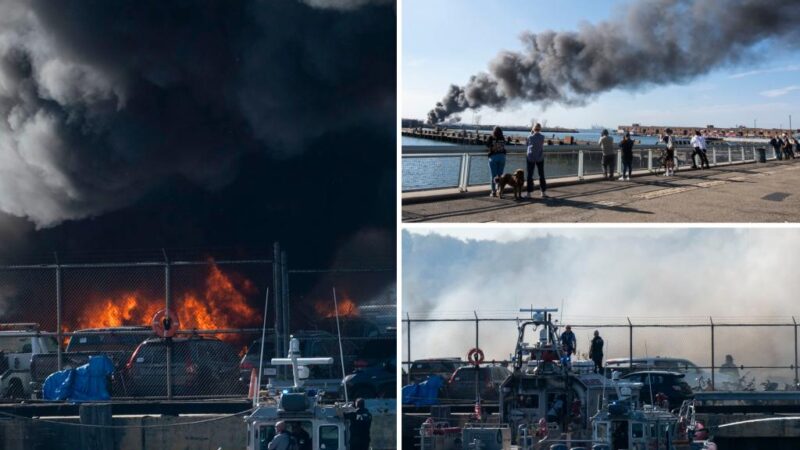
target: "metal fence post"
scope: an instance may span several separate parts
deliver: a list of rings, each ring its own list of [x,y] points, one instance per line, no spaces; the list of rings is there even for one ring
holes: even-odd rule
[[[800,381],[798,377],[799,372],[798,371],[798,325],[796,320],[793,315],[792,319],[794,326],[793,328],[794,332],[794,356],[795,386],[797,386]]]
[[[633,326],[631,322],[629,317],[625,318],[627,319],[629,326],[629,368],[632,368],[633,352]]]
[[[583,181],[584,177],[584,151],[579,149],[578,154],[578,172],[577,174],[579,181]]]
[[[728,164],[731,164],[732,162],[732,148],[730,147],[728,147]]]
[[[622,155],[621,150],[617,150],[617,161],[616,166],[617,172],[621,177],[622,171]]]
[[[653,171],[653,149],[649,149],[647,150],[648,154],[648,159],[647,163],[648,171],[652,173]]]
[[[411,381],[410,374],[411,364],[412,366],[411,359],[411,335],[410,326],[411,322],[409,312],[406,315],[406,322],[407,344],[406,348],[407,356],[407,375],[408,379],[407,382],[410,383]]]
[[[171,400],[173,395],[172,388],[172,382],[173,378],[172,373],[172,359],[173,355],[171,338],[167,337],[166,340],[167,346],[166,358],[167,374],[166,385],[167,398]],[[166,250],[162,248],[164,258],[165,278],[165,312],[168,314],[170,310],[171,299],[170,286],[170,264]]]
[[[62,369],[62,347],[63,343],[62,316],[62,296],[61,273],[61,268],[58,260],[58,256],[57,252],[54,252],[56,267],[56,298],[57,306],[56,304],[57,336],[58,341],[57,350],[57,368],[60,372]]]
[[[715,166],[717,165],[717,149],[716,147],[712,147],[712,157],[713,161],[712,165]]]
[[[745,154],[745,150],[744,146],[741,146],[741,150],[742,160],[743,162],[746,161]]]
[[[479,321],[476,310],[472,312],[475,316],[475,348],[480,348],[479,343]]]
[[[711,342],[711,382],[712,390],[716,390],[715,381],[715,334],[713,318],[709,317],[710,322]]]

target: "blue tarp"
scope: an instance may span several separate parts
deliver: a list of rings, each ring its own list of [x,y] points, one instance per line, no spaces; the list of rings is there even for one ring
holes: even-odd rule
[[[43,386],[43,399],[48,400],[66,400],[75,402],[110,400],[107,379],[114,371],[114,365],[110,358],[104,355],[90,356],[88,363],[75,369],[69,369],[56,372],[47,377]]]
[[[402,402],[404,405],[427,406],[438,404],[438,394],[441,387],[444,383],[444,380],[441,376],[435,375],[430,377],[424,382],[417,384],[416,383],[404,386],[402,389]]]

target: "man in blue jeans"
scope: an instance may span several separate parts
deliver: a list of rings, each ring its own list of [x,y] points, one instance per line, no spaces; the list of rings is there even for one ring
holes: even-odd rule
[[[544,144],[545,140],[544,136],[540,133],[541,129],[541,125],[537,123],[533,128],[532,132],[527,139],[527,191],[525,197],[529,199],[534,189],[533,182],[533,175],[534,169],[538,169],[539,179],[539,184],[542,198],[546,198],[546,181],[544,171]]]

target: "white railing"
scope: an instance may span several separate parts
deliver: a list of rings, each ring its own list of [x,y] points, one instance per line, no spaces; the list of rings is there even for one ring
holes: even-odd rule
[[[416,192],[443,189],[457,189],[461,192],[467,192],[470,187],[490,184],[490,178],[485,146],[405,146],[402,155],[402,192]],[[571,178],[583,181],[589,176],[602,174],[602,151],[596,146],[566,146],[556,149],[545,149],[545,171],[548,180]],[[753,162],[758,159],[757,149],[763,147],[756,144],[711,146],[707,152],[710,167]],[[664,147],[641,146],[634,149],[633,173],[663,173]],[[508,151],[505,172],[510,173],[518,169],[526,169],[525,150],[521,148]],[[694,149],[690,147],[676,148],[677,170],[691,168]],[[615,173],[621,175],[622,167],[621,150],[617,150]],[[768,148],[765,153],[768,160],[777,159],[774,149]]]

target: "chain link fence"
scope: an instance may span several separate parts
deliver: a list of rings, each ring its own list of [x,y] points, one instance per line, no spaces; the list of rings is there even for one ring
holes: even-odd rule
[[[795,390],[799,388],[798,355],[799,351],[798,324],[795,317],[710,318],[687,318],[637,319],[633,318],[564,320],[563,325],[570,324],[577,338],[577,360],[592,365],[588,360],[589,347],[594,331],[598,331],[604,340],[604,365],[610,369],[622,371],[653,369],[679,371],[686,374],[686,381],[696,390],[747,390],[752,391]],[[517,335],[517,318],[473,312],[443,317],[407,313],[403,319],[403,365],[406,376],[403,383],[415,381],[415,371],[424,367],[424,372],[436,371],[431,367],[467,365],[466,354],[472,348],[480,348],[485,352],[487,363],[507,366],[512,361]],[[537,336],[527,336],[527,342],[536,342]]]
[[[317,385],[332,396],[342,397],[342,378],[358,368],[370,368],[377,360],[368,358],[371,349],[391,347],[394,360],[395,330],[384,321],[395,314],[395,299],[388,297],[373,300],[366,295],[394,285],[394,268],[302,271],[295,275],[286,266],[286,254],[276,245],[271,258],[246,259],[227,256],[212,258],[202,255],[142,254],[123,261],[97,257],[86,260],[55,260],[47,264],[0,267],[0,403],[33,398],[47,400],[73,399],[91,389],[81,383],[102,384],[112,400],[218,398],[246,398],[257,372],[264,349],[262,385],[284,386],[291,383],[290,371],[268,364],[273,357],[286,355],[290,335],[299,338],[304,356],[334,356],[335,364],[329,367],[313,367],[308,384]],[[321,294],[322,286],[340,286],[341,352],[335,325],[335,310]],[[169,339],[156,334],[152,326],[156,314],[166,315],[156,323],[175,332]],[[289,282],[298,284],[289,292]]]

